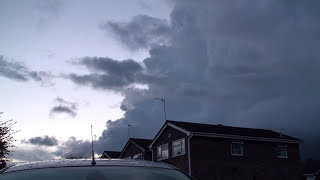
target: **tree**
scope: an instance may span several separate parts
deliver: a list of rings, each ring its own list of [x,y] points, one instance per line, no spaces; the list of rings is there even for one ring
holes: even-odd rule
[[[11,155],[11,151],[10,148],[14,147],[13,143],[15,140],[13,136],[17,131],[13,130],[12,127],[17,123],[12,120],[10,120],[2,121],[0,119],[0,159],[8,159],[8,155],[9,157]],[[0,118],[2,113],[3,115],[3,112],[0,112]]]

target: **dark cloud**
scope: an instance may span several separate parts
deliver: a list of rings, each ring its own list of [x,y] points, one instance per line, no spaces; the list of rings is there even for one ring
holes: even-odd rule
[[[42,85],[52,85],[52,82],[50,81],[52,77],[51,73],[42,71],[34,71],[30,70],[24,65],[18,62],[11,61],[7,60],[2,56],[0,54],[0,76],[18,81],[25,82],[31,80],[41,82]]]
[[[53,152],[47,151],[49,150],[44,147],[30,148],[28,148],[24,147],[14,148],[14,152],[12,152],[12,158],[15,160],[27,162],[38,161],[51,159],[55,159],[57,157],[51,153]]]
[[[54,100],[58,103],[50,110],[50,115],[52,116],[56,114],[66,114],[72,117],[75,117],[77,115],[78,105],[78,104],[74,102],[70,102],[65,100],[62,98],[59,97]]]
[[[121,61],[114,60],[110,58],[94,57],[81,58],[78,62],[74,62],[74,64],[84,66],[92,72],[86,75],[70,74],[65,76],[75,83],[79,85],[88,85],[94,88],[99,89],[107,89],[112,90],[119,91],[132,85],[139,83],[143,84],[155,82],[160,82],[162,78],[152,76],[152,75],[146,73],[141,65],[135,61],[130,59]]]
[[[320,139],[320,134],[318,129],[320,125],[318,108],[320,104],[320,97],[318,93],[320,89],[319,79],[320,75],[320,35],[319,14],[320,3],[316,1],[271,1],[267,0],[251,1],[209,1],[176,1],[170,16],[170,25],[163,33],[169,33],[168,37],[170,44],[153,44],[149,52],[149,57],[143,61],[143,73],[138,74],[152,74],[151,78],[162,77],[160,81],[152,80],[141,80],[135,73],[131,73],[132,81],[126,81],[131,83],[138,82],[148,85],[148,89],[125,88],[120,90],[125,97],[122,108],[126,110],[123,118],[108,123],[107,127],[97,142],[103,144],[105,149],[112,148],[120,149],[127,139],[127,124],[132,125],[132,133],[133,137],[152,138],[159,129],[163,122],[163,115],[162,104],[152,98],[157,97],[166,98],[168,119],[208,123],[220,123],[228,125],[271,129],[306,140],[302,150],[304,157],[312,156],[319,159],[320,143],[315,139]],[[125,32],[123,37],[127,37],[129,41],[119,40],[126,45],[133,46],[146,47],[149,41],[135,41],[135,35],[144,34],[151,35],[139,26],[132,28],[130,24],[135,24],[137,20],[133,19],[131,23],[119,24],[119,32]],[[152,18],[144,22],[146,27],[150,26],[159,20]],[[93,67],[93,73],[103,72],[106,77],[109,72]],[[88,86],[96,87],[91,82],[98,77],[92,77],[91,81],[85,81]]]
[[[60,146],[59,146],[58,150],[53,153],[54,155],[59,156],[65,158],[72,155],[81,155],[82,157],[86,157],[90,156],[91,152],[91,141],[88,141],[78,140],[74,137],[70,137],[69,139]]]
[[[99,27],[103,30],[111,31],[115,36],[118,39],[127,47],[133,50],[136,50],[142,48],[148,48],[155,44],[164,44],[168,43],[168,38],[170,34],[170,27],[167,21],[163,19],[156,18],[144,15],[138,15],[133,18],[130,22],[121,23],[115,22],[107,22]]]
[[[54,146],[58,145],[58,141],[55,137],[43,136],[44,137],[37,136],[39,137],[34,137],[27,140],[22,140],[22,143],[26,143],[36,145],[50,146]]]

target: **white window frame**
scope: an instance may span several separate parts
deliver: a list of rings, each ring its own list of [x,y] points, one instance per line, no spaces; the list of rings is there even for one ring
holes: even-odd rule
[[[170,158],[169,157],[169,149],[168,143],[161,145],[157,147],[157,159],[158,161],[166,159]],[[168,157],[164,158],[162,156],[162,152],[161,147],[164,147],[162,146],[167,146],[168,156]],[[161,158],[159,158],[159,147],[161,151]]]
[[[287,145],[283,144],[278,144],[277,149],[276,147],[276,152],[277,158],[286,159],[288,158]],[[279,156],[278,151],[279,148],[281,148],[285,149],[285,156]]]
[[[185,138],[183,138],[173,141],[172,142],[172,157],[177,157],[178,156],[185,155],[186,154],[185,150],[186,152],[185,147]],[[180,140],[180,147],[181,153],[179,154],[175,154],[174,151],[174,144],[175,142],[179,142]],[[184,148],[181,147],[184,146]],[[184,151],[181,150],[185,149],[184,150]]]
[[[142,160],[142,153],[138,153],[140,154],[135,154],[132,159],[141,160]]]
[[[232,141],[231,146],[231,155],[236,156],[244,156],[243,150],[244,152],[243,148],[243,144],[245,144],[241,141]],[[240,143],[241,147],[240,145],[241,149],[241,154],[237,154],[233,153],[233,146],[234,144],[238,144],[239,145]]]

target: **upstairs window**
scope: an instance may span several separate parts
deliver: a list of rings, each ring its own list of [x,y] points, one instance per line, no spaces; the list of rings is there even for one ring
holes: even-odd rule
[[[183,138],[172,142],[173,157],[175,156],[184,155],[185,153],[185,139]]]
[[[280,158],[288,158],[287,151],[287,145],[280,144],[282,145],[278,145],[277,150],[277,157]]]
[[[231,145],[231,154],[237,156],[243,156],[243,142],[241,141],[233,141]]]
[[[168,144],[163,144],[165,145],[158,146],[157,151],[157,159],[160,160],[167,159],[168,157]]]
[[[142,160],[142,154],[140,153],[135,155],[134,154],[133,159]]]

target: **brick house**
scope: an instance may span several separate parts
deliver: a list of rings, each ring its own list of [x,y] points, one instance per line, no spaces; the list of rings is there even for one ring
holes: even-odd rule
[[[101,157],[102,158],[107,158],[112,159],[121,157],[120,156],[121,152],[117,151],[104,151]]]
[[[197,179],[232,179],[271,180],[284,179],[288,180],[301,179],[301,169],[299,145],[302,141],[298,139],[269,130],[234,127],[219,125],[214,125],[184,122],[167,120],[155,137],[149,147],[152,152],[152,156],[153,160],[170,164],[179,168]]]
[[[320,160],[316,160],[308,159],[306,163],[303,171],[303,175],[305,180],[320,180]]]
[[[138,159],[143,160],[152,160],[152,156],[151,152],[148,147],[152,141],[152,139],[146,139],[130,138],[123,149],[119,157],[122,158]]]

